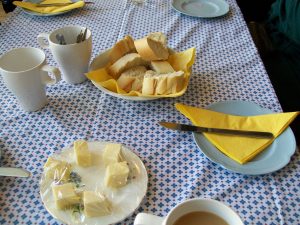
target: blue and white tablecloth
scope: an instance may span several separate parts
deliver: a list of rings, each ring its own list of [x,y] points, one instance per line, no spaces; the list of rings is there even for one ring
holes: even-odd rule
[[[167,35],[170,47],[179,51],[195,46],[197,54],[188,90],[183,97],[142,102],[136,102],[119,99],[102,93],[89,81],[76,85],[70,85],[63,81],[46,89],[50,104],[38,112],[28,113],[21,110],[13,96],[4,85],[0,77],[0,147],[3,151],[1,164],[7,166],[22,167],[30,171],[33,176],[27,179],[0,177],[0,224],[59,224],[44,208],[39,195],[39,182],[43,165],[49,155],[68,146],[76,139],[97,140],[120,142],[130,147],[143,161],[149,173],[149,186],[147,194],[137,211],[120,224],[132,224],[136,213],[144,211],[157,215],[165,216],[173,206],[186,199],[197,197],[213,198],[224,202],[234,209],[246,224],[276,225],[281,224],[300,224],[300,158],[298,150],[287,166],[281,170],[272,174],[257,176],[247,176],[229,172],[206,158],[197,147],[191,134],[167,131],[156,124],[160,120],[189,122],[185,117],[175,110],[174,103],[178,102],[194,106],[205,107],[212,103],[225,100],[240,100],[251,101],[279,113],[281,108],[257,51],[253,43],[245,22],[235,0],[228,0],[231,12],[224,17],[212,19],[202,19],[185,16],[173,10],[168,0],[147,0],[142,4],[134,4],[129,0],[97,0],[94,4],[59,16],[49,17],[39,17],[28,15],[18,8],[0,27],[0,55],[12,48],[24,46],[39,47],[36,38],[39,33],[47,32],[66,25],[80,25],[88,27],[93,33],[93,57],[111,46],[118,40],[129,34],[136,38],[142,37],[150,32],[161,31]],[[51,53],[46,51],[48,63],[55,66]]]

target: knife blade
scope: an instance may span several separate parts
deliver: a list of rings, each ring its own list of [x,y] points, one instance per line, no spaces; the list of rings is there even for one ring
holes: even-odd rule
[[[0,176],[4,176],[21,177],[27,177],[31,176],[31,173],[24,169],[20,168],[4,167],[0,167]]]
[[[273,138],[274,136],[271,132],[255,131],[241,130],[214,128],[202,127],[184,124],[182,124],[162,121],[158,123],[164,127],[170,129],[182,131],[187,131],[199,133],[203,133],[204,132],[209,133],[213,133],[235,135],[246,136],[250,137],[263,138]]]
[[[38,7],[42,7],[57,6],[66,6],[71,5],[77,2],[71,2],[69,3],[39,3],[34,6]],[[85,4],[94,4],[94,2],[85,2]]]

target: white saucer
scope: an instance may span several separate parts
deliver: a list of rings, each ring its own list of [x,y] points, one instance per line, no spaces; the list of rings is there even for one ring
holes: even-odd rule
[[[172,5],[174,9],[183,14],[190,16],[202,18],[213,18],[225,15],[229,12],[229,6],[227,2],[223,0],[172,0]]]
[[[122,221],[133,213],[139,206],[147,191],[148,179],[146,168],[140,158],[129,149],[122,145],[122,154],[124,158],[129,164],[130,172],[128,183],[123,187],[116,189],[107,188],[104,184],[105,168],[102,158],[102,152],[105,146],[109,142],[88,142],[89,149],[92,153],[93,165],[90,167],[84,168],[77,165],[74,158],[73,147],[63,149],[61,153],[55,155],[55,158],[66,161],[72,165],[72,172],[75,172],[81,176],[82,182],[85,186],[79,189],[94,191],[99,191],[104,194],[112,204],[112,212],[110,215],[99,217],[85,218],[82,213],[79,219],[72,216],[72,212],[67,210],[59,210],[56,208],[52,193],[51,184],[52,186],[53,180],[45,179],[45,174],[42,174],[40,185],[40,194],[45,207],[52,216],[65,224],[80,225],[101,225],[114,224]]]

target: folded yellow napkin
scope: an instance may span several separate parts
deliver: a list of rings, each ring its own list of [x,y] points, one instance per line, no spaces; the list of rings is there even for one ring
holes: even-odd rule
[[[38,7],[36,6],[37,4],[29,2],[14,1],[13,4],[19,7],[20,7],[36,12],[43,14],[48,14],[62,12],[77,8],[80,8],[84,6],[85,5],[84,1],[81,1],[75,2],[72,4],[65,6],[54,6]],[[42,4],[47,4],[58,3],[70,3],[73,1],[67,0],[62,1],[52,0],[45,0],[47,1],[43,1]]]
[[[136,96],[151,97],[155,96],[164,97],[175,97],[180,96],[184,94],[187,88],[189,82],[190,74],[190,69],[194,62],[195,56],[195,48],[190,48],[185,51],[176,53],[170,55],[167,61],[171,64],[175,71],[179,71],[180,70],[184,71],[185,81],[184,87],[181,91],[174,94],[164,95],[143,95],[142,93],[135,91],[131,91],[128,93],[120,88],[117,83],[115,79],[110,75],[108,73],[106,69],[107,66],[90,72],[85,75],[91,80],[111,91],[117,93],[128,96]]]
[[[273,132],[274,138],[270,139],[227,135],[214,134],[210,133],[204,133],[205,137],[222,152],[234,160],[242,164],[246,163],[272,143],[276,137],[280,135],[299,114],[299,112],[280,113],[251,116],[237,116],[194,107],[189,106],[177,103],[175,106],[178,110],[188,118],[189,118],[194,125],[215,128],[221,128],[245,130]]]

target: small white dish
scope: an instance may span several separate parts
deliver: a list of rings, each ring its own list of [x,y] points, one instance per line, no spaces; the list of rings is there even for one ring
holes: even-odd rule
[[[25,13],[33,16],[41,16],[46,17],[51,16],[55,16],[59,15],[64,14],[73,10],[75,9],[73,9],[61,12],[53,13],[49,13],[47,14],[36,12],[26,9],[20,7]],[[43,0],[26,0],[26,2],[35,3],[39,3]],[[72,0],[73,3],[74,1],[74,3],[80,0]]]
[[[213,18],[225,15],[229,12],[229,7],[228,3],[224,0],[172,0],[172,5],[175,10],[183,14],[190,16],[202,18]]]
[[[128,96],[116,93],[109,90],[105,88],[93,81],[91,81],[97,88],[106,94],[119,98],[127,100],[136,101],[143,101],[154,100],[159,98],[161,97],[146,97],[132,96]],[[109,62],[109,53],[111,49],[109,49],[101,53],[93,59],[90,65],[89,70],[90,71],[97,70],[97,69],[105,67]]]
[[[85,186],[79,188],[83,190],[98,191],[103,193],[112,204],[112,213],[107,216],[87,218],[83,216],[81,216],[74,218],[70,210],[59,210],[55,207],[55,203],[53,198],[51,186],[54,180],[45,179],[45,174],[42,174],[42,178],[40,184],[40,193],[44,206],[53,217],[66,224],[81,225],[101,225],[114,224],[122,221],[133,213],[138,207],[146,194],[148,181],[147,171],[141,159],[128,148],[122,145],[122,155],[129,165],[130,171],[128,182],[125,186],[117,189],[108,188],[104,185],[105,167],[101,156],[105,146],[108,142],[88,142],[89,149],[92,154],[93,166],[85,168],[79,166],[75,163],[73,147],[63,149],[60,154],[55,154],[55,158],[66,161],[72,165],[72,171],[75,172],[81,176],[82,182]]]
[[[292,156],[296,150],[296,143],[294,135],[291,129],[287,128],[282,134],[275,139],[273,143],[264,150],[258,155],[250,161],[242,165],[233,160],[224,154],[215,147],[212,143],[207,140],[203,134],[197,133],[193,133],[194,139],[197,145],[204,155],[212,161],[220,165],[224,168],[230,171],[242,174],[251,175],[256,175],[265,174],[269,173],[274,172],[282,168],[288,164]],[[250,102],[240,101],[225,101],[213,104],[207,107],[207,109],[219,112],[235,115],[243,115],[247,116],[258,115],[273,113],[271,110],[262,108],[258,105],[254,103]]]

